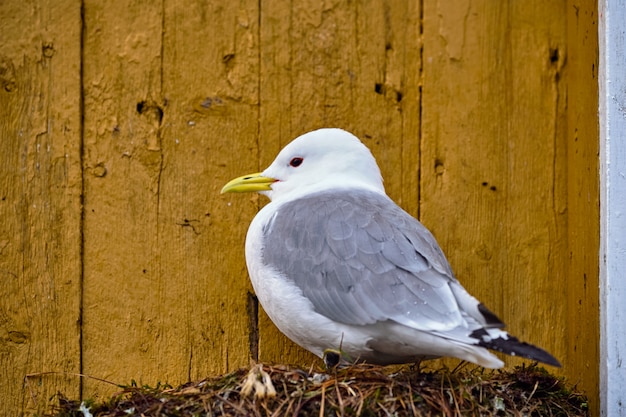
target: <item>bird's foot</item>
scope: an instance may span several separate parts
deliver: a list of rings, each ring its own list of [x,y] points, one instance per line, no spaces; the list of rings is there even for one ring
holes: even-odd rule
[[[340,363],[342,358],[342,354],[340,350],[334,349],[327,349],[323,351],[323,356],[322,358],[326,368],[328,370],[334,369],[338,367]]]
[[[325,366],[327,370],[332,370],[338,368],[347,366],[356,362],[348,355],[348,354],[340,349],[333,349],[329,348],[324,350],[322,358],[324,362]]]

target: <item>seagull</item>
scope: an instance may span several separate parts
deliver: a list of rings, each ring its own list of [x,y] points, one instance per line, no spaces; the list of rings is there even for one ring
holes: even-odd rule
[[[505,363],[489,350],[534,360],[559,367],[558,360],[541,348],[520,341],[503,330],[504,323],[466,290],[455,277],[445,256],[430,231],[416,219],[399,207],[386,195],[380,170],[370,150],[353,134],[337,128],[324,128],[301,135],[283,148],[269,167],[262,172],[235,178],[223,187],[222,193],[258,192],[272,200],[259,211],[250,224],[245,243],[246,263],[254,290],[265,311],[280,331],[297,344],[323,359],[329,365],[363,362],[381,365],[411,363],[442,357],[454,357],[489,368],[501,368]]]

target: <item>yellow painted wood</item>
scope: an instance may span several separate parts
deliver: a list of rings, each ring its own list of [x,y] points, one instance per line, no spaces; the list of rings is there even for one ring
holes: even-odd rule
[[[43,1],[26,5],[23,1],[0,1],[0,144],[0,416],[14,416],[42,412],[49,407],[55,393],[60,390],[74,396],[79,394],[78,379],[64,376],[62,372],[75,373],[80,372],[80,218],[81,171],[80,166],[81,126],[80,121],[80,1]],[[27,374],[39,374],[26,380]]]
[[[177,334],[168,335],[172,343],[179,343],[189,378],[199,379],[205,375],[226,372],[249,364],[250,345],[248,331],[256,319],[246,312],[251,286],[247,277],[243,248],[246,229],[241,227],[256,212],[256,205],[249,202],[250,196],[239,199],[219,195],[224,181],[243,174],[256,165],[258,130],[258,3],[254,1],[204,3],[191,1],[175,2],[165,7],[165,19],[163,92],[167,105],[163,128],[164,167],[162,180],[161,217],[161,278],[166,284],[164,296],[171,306],[165,331],[172,325],[180,326]],[[174,363],[171,367],[178,369],[181,365]]]
[[[115,381],[170,381],[174,383],[235,369],[248,363],[248,322],[246,311],[249,287],[243,255],[244,223],[253,216],[255,207],[240,199],[235,205],[218,193],[224,181],[256,165],[258,63],[256,3],[215,5],[193,2],[133,6],[133,2],[106,3],[88,0],[85,5],[85,52],[84,71],[85,99],[85,210],[84,373]],[[111,392],[112,387],[88,381],[87,393]]]
[[[341,127],[351,131],[361,138],[378,159],[388,192],[396,201],[406,203],[406,209],[417,215],[418,130],[419,80],[419,10],[415,2],[326,2],[308,1],[291,4],[280,1],[270,1],[263,4],[261,13],[260,138],[258,169],[270,164],[280,149],[299,134],[322,127]],[[260,360],[311,364],[315,359],[281,335],[264,313],[260,317]]]
[[[566,169],[565,81],[562,73],[566,57],[566,20],[552,18],[565,13],[565,2],[523,2],[467,2],[457,2],[455,7],[431,4],[424,12],[424,77],[421,190],[421,218],[439,240],[460,281],[503,320],[514,335],[548,349],[563,361],[566,347],[566,304],[553,299],[557,293],[565,296],[566,278],[567,194]]]
[[[586,45],[580,43],[581,35],[572,35],[572,22],[577,25],[573,10],[582,6],[559,2],[466,2],[447,5],[430,3],[424,10],[424,82],[422,116],[421,219],[439,239],[458,277],[466,287],[506,322],[511,333],[551,351],[565,366],[559,371],[597,400],[597,369],[589,366],[582,372],[583,364],[597,363],[597,252],[597,151],[596,82],[591,68],[597,56],[590,14],[596,9],[592,1],[584,4]],[[574,137],[578,129],[585,130],[585,145],[579,144]],[[522,363],[507,356],[506,362],[511,365]],[[580,99],[571,99],[572,88]],[[571,59],[582,55],[583,59],[576,63]]]
[[[178,375],[172,375],[173,364],[180,359],[172,346],[162,345],[158,341],[165,334],[161,316],[171,311],[162,296],[164,283],[161,279],[159,240],[160,191],[164,161],[161,142],[162,82],[161,35],[162,7],[157,3],[137,7],[123,1],[112,3],[87,0],[84,5],[83,64],[84,112],[84,218],[83,373],[112,381],[155,382],[159,372],[164,380],[183,377],[181,366]],[[116,387],[86,379],[83,392],[88,396],[97,397],[100,392],[110,393]],[[177,333],[174,326],[168,334]]]
[[[567,76],[568,80],[567,103],[567,178],[568,184],[567,209],[567,290],[566,295],[567,309],[566,344],[567,366],[566,373],[572,381],[579,381],[580,387],[586,391],[591,399],[591,415],[599,415],[599,276],[599,173],[598,70],[598,7],[594,0],[567,1],[568,33],[568,61]]]
[[[1,383],[0,415],[35,410],[28,387],[21,384],[25,373],[48,371],[79,372],[120,383],[179,383],[245,366],[252,360],[310,365],[318,360],[283,337],[256,304],[246,271],[243,250],[246,229],[265,198],[249,195],[218,195],[227,180],[266,167],[285,144],[301,133],[326,126],[344,127],[361,137],[379,161],[389,196],[433,230],[463,284],[506,322],[512,334],[548,349],[564,363],[561,372],[590,394],[594,411],[597,398],[598,328],[597,49],[595,1],[583,0],[508,2],[422,2],[369,1],[229,2],[164,1],[159,3],[85,0],[82,5],[68,0],[26,7],[12,0],[0,3],[0,159],[0,278],[0,355]],[[109,394],[116,388],[96,381],[54,376],[33,379],[37,398],[47,400],[56,390],[91,397]]]

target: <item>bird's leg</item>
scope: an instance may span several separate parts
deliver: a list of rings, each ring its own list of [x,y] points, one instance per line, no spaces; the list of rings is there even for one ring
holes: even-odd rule
[[[335,369],[340,363],[342,358],[342,354],[341,350],[337,349],[327,349],[323,351],[323,356],[322,358],[324,363],[327,370]]]
[[[421,374],[421,367],[422,359],[417,359],[416,362],[413,363],[413,365],[411,365],[411,369],[419,374]]]

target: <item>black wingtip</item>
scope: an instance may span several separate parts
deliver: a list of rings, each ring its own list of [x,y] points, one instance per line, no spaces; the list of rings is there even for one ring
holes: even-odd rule
[[[488,333],[484,329],[480,329],[473,332],[471,337],[478,339],[478,345],[486,348],[507,354],[513,356],[517,356],[538,361],[551,366],[559,367],[563,366],[556,358],[546,351],[538,347],[528,343],[519,341],[516,337],[508,335],[508,338],[499,337],[497,338],[490,338]]]
[[[517,341],[510,353],[503,349],[502,352],[514,356],[520,356],[529,359],[535,360],[543,363],[549,365],[560,368],[562,365],[556,358],[546,351],[536,346],[523,342]]]
[[[489,328],[490,327],[503,328],[504,324],[496,315],[487,308],[484,304],[480,303],[477,308],[484,318]]]

